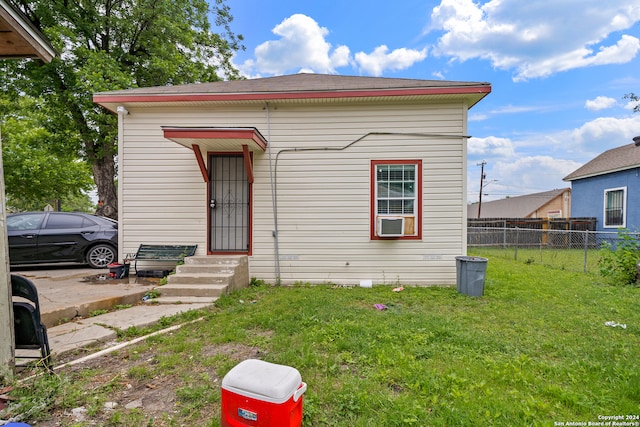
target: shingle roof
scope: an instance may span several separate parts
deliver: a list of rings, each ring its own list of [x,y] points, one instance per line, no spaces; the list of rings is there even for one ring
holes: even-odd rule
[[[194,93],[263,93],[308,91],[342,91],[376,89],[383,90],[421,88],[467,88],[481,86],[491,86],[486,82],[467,82],[440,80],[429,80],[379,77],[332,75],[306,73],[251,79],[211,82],[180,85],[139,88],[109,92],[101,92],[100,95],[153,94]]]
[[[640,167],[640,147],[633,143],[612,149],[606,151],[565,177],[563,181],[571,181],[614,172],[633,168]]]
[[[520,196],[512,197],[493,201],[483,202],[481,208],[481,218],[525,218],[564,192],[569,190],[569,188],[557,189],[549,191]],[[467,206],[468,218],[477,218],[478,207],[478,203],[474,203]]]
[[[275,101],[288,102],[329,102],[349,100],[366,100],[386,101],[391,99],[417,101],[463,99],[469,109],[491,92],[491,84],[486,82],[471,82],[354,76],[300,73],[273,77],[169,86],[138,88],[107,92],[96,93],[93,98],[95,102],[113,111],[120,105],[128,105],[134,103],[139,106],[182,103],[221,102],[259,103]]]

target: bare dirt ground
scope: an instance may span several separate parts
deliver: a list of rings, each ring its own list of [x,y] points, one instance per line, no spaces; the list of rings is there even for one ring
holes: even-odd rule
[[[220,406],[219,401],[212,402],[207,412],[199,415],[200,419],[194,422],[193,418],[185,419],[179,412],[184,412],[184,404],[180,408],[177,395],[180,389],[185,387],[184,378],[178,375],[162,374],[162,370],[152,368],[158,364],[156,350],[141,345],[141,352],[130,358],[130,347],[69,366],[61,366],[120,343],[118,340],[90,349],[79,350],[75,353],[62,355],[53,360],[56,367],[55,375],[65,377],[78,375],[82,377],[82,390],[73,390],[69,393],[81,393],[90,396],[100,396],[99,403],[75,407],[69,401],[85,400],[91,402],[91,399],[79,399],[75,396],[60,395],[55,397],[53,408],[49,410],[46,419],[40,421],[22,420],[36,427],[124,426],[133,425],[121,416],[114,416],[118,411],[125,414],[135,412],[138,420],[143,419],[143,423],[137,425],[160,427],[178,425],[209,425],[219,414]],[[250,358],[260,358],[261,352],[255,347],[235,343],[205,346],[202,350],[203,356],[221,356],[225,359],[238,362]],[[211,383],[219,388],[222,381],[214,368],[198,366],[192,376],[206,375]],[[103,284],[105,280],[118,281],[101,275],[92,275],[83,278],[90,284]],[[160,279],[152,278],[136,279],[136,284],[157,285]],[[28,369],[18,374],[18,378],[24,378],[37,373],[42,373],[42,369]],[[130,374],[137,371],[145,373],[138,376]],[[0,425],[4,417],[0,416]]]
[[[128,357],[128,351],[117,352],[61,369],[67,373],[78,372],[89,369],[96,369],[103,373],[92,377],[90,383],[85,388],[85,393],[102,388],[108,388],[107,399],[102,409],[89,411],[85,408],[64,409],[56,408],[50,412],[50,418],[33,425],[37,427],[88,426],[123,425],[113,423],[112,418],[114,410],[136,410],[149,426],[185,425],[179,421],[176,425],[167,421],[177,415],[179,409],[176,405],[176,390],[184,386],[183,379],[169,375],[156,376],[152,378],[133,378],[128,374],[132,369],[155,363],[155,353],[152,349],[138,355],[135,360]],[[260,357],[259,350],[253,347],[236,344],[224,344],[206,347],[202,350],[211,356],[222,355],[239,362],[245,359]],[[210,413],[202,420],[202,425],[210,423],[211,419],[219,415],[219,404],[213,404]],[[211,382],[221,384],[222,378],[218,378],[215,372],[207,372]]]

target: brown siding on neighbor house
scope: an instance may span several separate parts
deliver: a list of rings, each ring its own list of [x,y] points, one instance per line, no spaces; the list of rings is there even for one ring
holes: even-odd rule
[[[530,217],[535,218],[544,218],[555,217],[568,218],[571,216],[570,205],[570,200],[571,192],[567,189],[550,200],[535,211]]]
[[[543,192],[505,198],[497,200],[483,202],[480,207],[481,218],[490,218],[495,217],[506,218],[510,217],[517,218],[527,217],[536,218],[543,218],[551,216],[552,210],[560,210],[561,216],[566,217],[570,216],[571,198],[571,188],[565,188]],[[467,206],[468,218],[477,218],[479,203],[474,203]]]

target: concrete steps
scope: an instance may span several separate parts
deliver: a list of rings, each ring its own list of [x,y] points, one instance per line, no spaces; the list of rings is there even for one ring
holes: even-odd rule
[[[146,303],[171,304],[181,303],[185,304],[206,302],[210,303],[214,301],[220,296],[234,290],[248,286],[249,282],[248,257],[244,255],[217,255],[213,256],[196,256],[184,258],[184,264],[175,267],[177,273],[167,276],[167,284],[156,288],[161,297],[147,300]]]

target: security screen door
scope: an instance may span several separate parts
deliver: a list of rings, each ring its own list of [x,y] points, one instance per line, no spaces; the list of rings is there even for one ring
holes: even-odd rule
[[[210,216],[210,250],[213,254],[217,252],[244,253],[249,251],[250,190],[243,155],[211,155],[210,160],[211,181]]]

